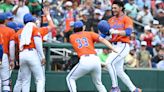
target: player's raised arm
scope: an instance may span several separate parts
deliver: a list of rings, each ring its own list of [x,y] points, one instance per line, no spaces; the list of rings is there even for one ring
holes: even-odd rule
[[[55,26],[52,19],[50,15],[49,8],[48,7],[44,7],[43,10],[44,13],[48,21],[48,26],[47,27],[50,32],[51,30],[51,29],[55,27]]]

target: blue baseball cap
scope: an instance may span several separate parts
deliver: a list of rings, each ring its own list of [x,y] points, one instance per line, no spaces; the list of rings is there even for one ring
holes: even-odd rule
[[[19,29],[16,23],[11,21],[7,23],[6,26],[11,28],[15,30],[19,30]]]
[[[7,12],[5,13],[8,20],[9,19],[10,19],[14,17],[15,16],[11,13],[13,12]]]
[[[81,21],[77,21],[75,22],[74,23],[74,28],[79,28],[84,26],[83,22]]]
[[[32,16],[32,14],[28,13],[24,15],[23,19],[25,24],[29,22],[35,22],[36,21],[36,17]]]
[[[4,13],[0,13],[0,21],[3,21],[7,19],[6,15]]]

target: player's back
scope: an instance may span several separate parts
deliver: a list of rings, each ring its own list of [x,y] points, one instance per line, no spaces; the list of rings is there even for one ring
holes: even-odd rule
[[[0,26],[0,31],[3,36],[3,41],[4,39],[3,45],[4,53],[8,54],[9,52],[9,44],[10,38],[13,37],[11,36],[15,34],[15,31],[12,29],[8,27],[4,26]]]
[[[31,39],[31,43],[28,45],[24,45],[24,47],[22,48],[26,49],[35,48],[34,37],[36,36],[40,36],[39,29],[35,27],[33,27],[32,35]],[[18,46],[20,45],[21,34],[23,30],[24,29],[19,29],[21,30],[18,30],[14,37],[15,42],[19,45]]]
[[[74,49],[77,53],[79,57],[83,55],[92,54],[96,54],[94,46],[94,42],[97,41],[98,41],[99,35],[93,32],[89,32],[83,31],[82,32],[78,32],[71,35],[70,37],[70,41]]]

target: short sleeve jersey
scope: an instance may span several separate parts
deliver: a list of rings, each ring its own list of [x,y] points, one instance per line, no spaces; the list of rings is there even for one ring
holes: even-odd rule
[[[97,40],[98,42],[99,36],[99,35],[93,32],[89,32],[83,31],[82,32],[78,32],[71,35],[70,38],[70,42],[72,45],[74,49],[77,53],[79,57],[83,55],[90,54],[96,54],[95,47],[94,49],[94,44]]]
[[[125,31],[127,28],[131,28],[132,30],[133,26],[133,22],[128,16],[124,15],[119,17],[118,18],[114,16],[108,20],[109,25],[110,23],[111,28],[121,31]],[[112,35],[111,43],[112,42],[123,42],[130,43],[130,39],[129,36],[124,36],[116,35]]]
[[[11,38],[14,33],[15,35],[15,31],[12,29],[8,27],[4,26],[0,26],[0,32],[3,36],[3,41],[4,39],[3,44],[3,52],[7,54],[9,54],[9,43]]]

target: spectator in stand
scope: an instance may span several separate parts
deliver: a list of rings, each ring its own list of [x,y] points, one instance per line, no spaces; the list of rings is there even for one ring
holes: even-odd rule
[[[87,10],[90,16],[89,15],[89,19],[92,19],[94,15],[94,11],[93,2],[92,0],[85,0],[85,2],[80,5],[81,10]]]
[[[111,7],[107,7],[109,8],[106,8],[105,13],[102,19],[103,20],[107,20],[108,22],[108,19],[112,17],[112,14]]]
[[[145,42],[147,41],[142,41],[141,44],[141,48],[139,52],[137,54],[138,64],[137,62],[137,67],[142,68],[151,68],[151,53],[150,55],[149,51],[146,50],[147,43]]]
[[[153,35],[155,35],[159,33],[159,21],[157,20],[153,20],[151,27],[151,32],[152,30]]]
[[[87,10],[83,10],[81,13],[81,17],[82,17],[81,21],[82,21],[85,27],[85,31],[91,31],[91,26],[92,22],[89,18],[89,16],[88,18],[89,14]]]
[[[158,9],[157,12],[157,17],[156,18],[159,22],[159,24],[164,25],[164,10],[162,9]]]
[[[140,42],[137,38],[136,34],[138,34],[134,31],[133,31],[130,37],[130,47],[135,49],[137,52],[141,46],[140,47]]]
[[[74,11],[72,7],[73,3],[70,1],[66,1],[64,4],[65,10],[58,8],[60,7],[57,8],[60,13],[64,14],[64,33],[62,34],[66,35],[70,33],[69,32],[71,28],[70,23],[75,21],[77,17],[76,15],[76,11]],[[66,41],[65,39],[64,43]]]
[[[71,28],[70,29],[67,33],[67,34],[64,35],[65,39],[65,42],[69,42],[69,38],[70,36],[73,32],[74,27],[72,26],[74,26],[74,22],[71,22],[70,25]]]
[[[103,49],[103,51],[99,54],[97,55],[99,56],[102,69],[103,70],[109,71],[108,70],[106,66],[106,60],[108,56],[109,56],[112,51],[111,49]]]
[[[153,22],[151,26],[151,30],[154,36],[153,44],[154,42],[154,44],[161,43],[160,36],[160,27],[161,29],[162,25],[160,25],[158,20],[153,20]]]
[[[141,10],[143,9],[145,4],[146,4],[149,9],[151,8],[151,0],[135,0],[136,5],[140,8],[138,9]]]
[[[125,67],[132,68],[138,67],[137,66],[137,62],[138,62],[136,53],[136,49],[132,47],[130,47],[130,52],[125,58]]]
[[[154,43],[152,44],[153,46],[153,54],[154,56],[152,57],[156,56],[161,48],[162,47],[160,43]]]
[[[14,6],[12,11],[15,16],[14,17],[14,21],[13,19],[14,22],[24,24],[23,20],[23,16],[28,13],[30,13],[30,11],[28,7],[28,6],[25,5],[25,1],[23,0],[19,0],[19,1],[18,5],[16,5]]]
[[[152,67],[156,67],[156,64],[160,62],[163,58],[162,59],[161,55],[163,52],[160,44],[158,44],[155,46],[155,51],[156,49],[157,53],[151,60],[152,64]]]
[[[12,11],[13,6],[12,1],[13,0],[3,0],[5,1],[1,4],[0,5],[0,13],[2,13]]]
[[[105,13],[103,7],[102,9],[102,5],[100,1],[97,1],[95,5],[95,9],[99,9],[100,11],[100,16],[101,14],[100,18],[101,20],[104,14]]]
[[[101,12],[99,9],[95,9],[94,14],[94,18],[90,20],[92,21],[91,30],[96,33],[100,33],[98,31],[98,27],[97,26],[100,20]]]
[[[161,32],[160,36],[161,42],[162,47],[164,47],[164,25],[161,29],[160,27],[160,32]]]
[[[28,5],[30,12],[34,15],[41,16],[41,14],[42,8],[38,0],[27,0],[29,1]]]
[[[150,25],[149,27],[148,25],[144,27],[144,33],[141,34],[140,39],[142,41],[146,41],[147,45],[147,49],[150,53],[153,57],[153,54],[152,43],[154,35],[151,33],[151,30]]]
[[[103,49],[102,53],[101,53],[98,55],[100,59],[102,64],[105,64],[106,60],[109,55],[109,53],[113,50],[107,49]]]
[[[134,0],[128,0],[128,4],[127,2],[124,7],[125,7],[126,14],[133,19],[136,19],[138,11],[139,10],[137,5],[135,4]]]
[[[136,19],[145,25],[150,25],[151,21],[153,21],[153,17],[150,11],[149,10],[148,6],[146,5],[144,5],[144,9],[138,13],[137,18]]]
[[[157,64],[157,68],[160,69],[164,69],[164,48],[160,48],[162,49],[159,51],[159,56],[161,60],[161,62],[160,60]]]

